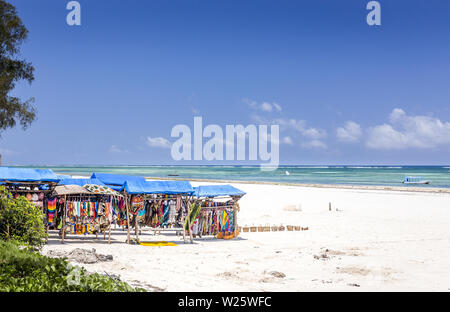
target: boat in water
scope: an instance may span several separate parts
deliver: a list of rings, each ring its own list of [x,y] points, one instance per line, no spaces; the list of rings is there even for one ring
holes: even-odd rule
[[[405,176],[403,182],[401,183],[408,184],[430,184],[430,182],[429,180],[425,180],[421,177],[419,177]]]

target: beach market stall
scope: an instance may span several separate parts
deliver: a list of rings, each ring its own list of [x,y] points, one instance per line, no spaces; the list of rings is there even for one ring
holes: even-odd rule
[[[66,178],[59,181],[58,185],[74,185],[83,186],[89,184],[105,186],[107,185],[103,183],[103,182],[97,179],[89,178]]]
[[[60,233],[63,243],[67,233],[75,235],[80,235],[95,234],[97,238],[99,233],[103,233],[106,240],[106,231],[108,231],[108,243],[110,243],[111,225],[118,217],[120,208],[120,201],[123,205],[123,196],[119,193],[104,185],[93,184],[77,185],[87,182],[96,182],[95,180],[89,179],[72,179],[72,181],[63,180],[62,183],[66,183],[70,182],[75,184],[61,185],[56,187],[53,195],[55,196],[58,210],[63,212],[62,225]]]
[[[200,205],[201,209],[192,226],[192,231],[194,235],[202,236],[205,235],[213,235],[219,238],[237,238],[238,232],[237,213],[240,209],[238,202],[246,193],[230,185],[203,185],[194,188],[195,192],[196,203]]]
[[[134,219],[132,223],[134,226],[137,240],[139,241],[138,235],[140,226],[144,227],[148,227],[156,232],[167,231],[182,231],[184,241],[186,241],[186,235],[184,226],[186,217],[190,214],[190,201],[194,190],[188,181],[146,181],[142,182],[134,181],[126,181],[123,187],[122,192],[126,198],[128,214]],[[190,241],[193,239],[191,234]]]
[[[139,183],[144,182],[147,180],[145,178],[140,176],[122,175],[117,174],[99,173],[94,173],[91,175],[91,179],[95,179],[99,180],[106,185],[111,188],[117,191],[121,191],[125,182],[127,181],[132,182]]]
[[[42,193],[47,193],[52,192],[54,188],[60,180],[52,170],[48,169],[17,168],[9,167],[0,167],[0,183],[5,186],[7,190],[15,194]]]
[[[5,186],[6,189],[16,198],[22,195],[35,205],[42,208],[43,213],[47,216],[49,210],[53,209],[52,202],[49,201],[48,195],[52,193],[59,180],[55,173],[49,169],[16,168],[14,167],[0,167],[0,184]],[[53,219],[49,220],[47,217],[46,223],[47,231],[49,226],[53,221]],[[55,215],[51,213],[50,214],[52,218]]]
[[[77,185],[59,185],[55,187],[52,195],[55,199],[55,209],[54,213],[56,214],[56,224],[58,224],[57,228],[60,230],[60,234],[63,244],[66,234],[66,221],[67,210],[66,208],[68,196],[70,199],[75,196],[81,197],[82,196],[87,196],[91,194],[89,191],[82,187]]]

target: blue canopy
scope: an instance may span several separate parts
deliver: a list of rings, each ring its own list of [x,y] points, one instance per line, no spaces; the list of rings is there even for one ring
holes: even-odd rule
[[[189,181],[146,181],[142,182],[130,181],[126,181],[122,189],[123,190],[130,194],[162,194],[166,195],[187,194],[193,194],[194,190],[191,185]]]
[[[107,185],[108,187],[114,190],[119,192],[123,189],[123,185]]]
[[[59,180],[55,173],[49,169],[42,169],[20,168],[4,167],[0,167],[0,181],[23,182],[58,182]]]
[[[146,181],[144,177],[137,176],[123,175],[112,174],[102,173],[93,173],[91,177],[91,179],[97,179],[101,181],[105,184],[109,186],[113,185],[122,186],[123,186],[126,181],[139,182],[144,182]]]
[[[63,175],[59,174],[58,173],[57,178],[61,180],[66,179],[70,179],[73,177],[70,175]]]
[[[59,182],[60,185],[74,185],[83,186],[87,184],[92,184],[97,185],[106,186],[104,183],[97,179],[74,179],[70,178],[72,179],[64,179]]]
[[[242,196],[246,194],[246,193],[230,185],[201,185],[203,186],[194,187],[195,192],[194,195],[199,198],[202,197],[208,197],[231,196]]]

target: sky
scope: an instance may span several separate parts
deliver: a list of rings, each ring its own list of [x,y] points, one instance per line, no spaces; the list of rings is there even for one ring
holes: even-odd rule
[[[29,31],[29,36],[22,48],[21,56],[32,62],[35,68],[35,80],[31,85],[21,82],[11,94],[26,99],[34,97],[38,118],[25,132],[19,127],[0,133],[0,152],[6,165],[88,165],[245,164],[252,161],[216,162],[174,161],[171,156],[171,129],[179,123],[193,127],[194,116],[202,116],[204,125],[253,124],[280,124],[280,164],[365,164],[448,165],[450,148],[450,39],[450,2],[445,0],[413,1],[381,1],[381,26],[368,26],[366,0],[310,0],[304,1],[226,0],[81,0],[81,26],[69,26],[66,22],[66,0],[11,0]]]

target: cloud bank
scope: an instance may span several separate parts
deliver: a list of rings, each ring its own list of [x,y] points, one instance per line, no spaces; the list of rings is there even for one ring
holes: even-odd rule
[[[336,134],[338,141],[348,143],[354,143],[358,141],[362,135],[362,131],[360,125],[352,121],[349,121],[342,127],[337,128]]]
[[[171,143],[166,139],[161,137],[147,137],[146,144],[151,147],[165,148],[169,148],[171,147]]]
[[[368,138],[366,142],[366,146],[373,149],[391,149],[398,150],[410,148],[426,149],[449,145],[450,143],[450,122],[444,122],[437,118],[428,116],[419,115],[415,116],[411,115],[407,115],[405,111],[399,108],[395,108],[391,113],[389,117],[389,122],[373,127],[368,130]]]

